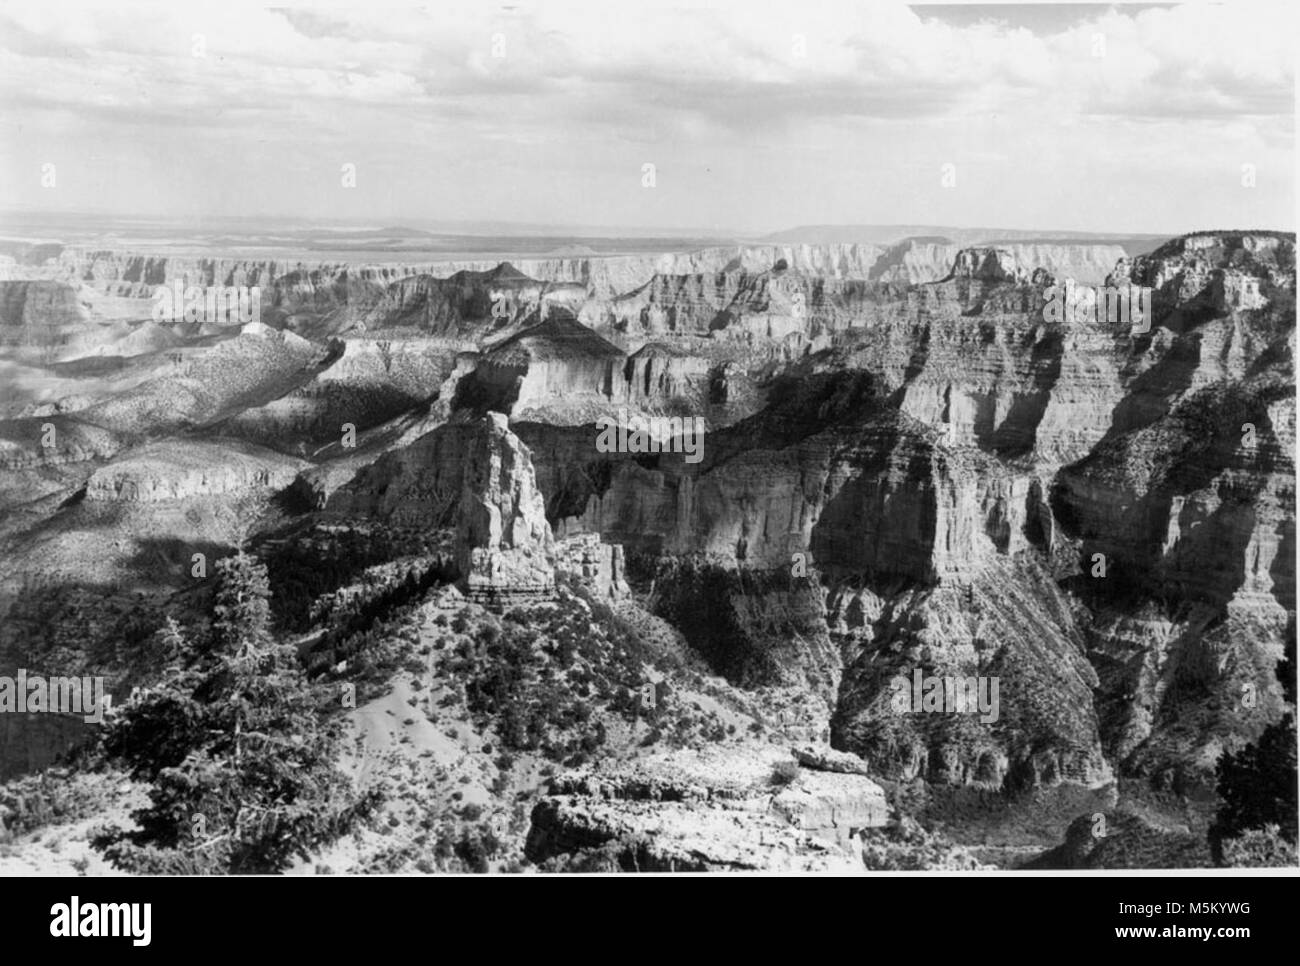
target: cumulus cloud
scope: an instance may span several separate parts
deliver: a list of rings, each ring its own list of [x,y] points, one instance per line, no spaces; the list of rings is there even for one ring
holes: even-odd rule
[[[481,3],[269,9],[224,4],[192,9],[183,4],[68,8],[56,3],[19,0],[0,11],[0,99],[25,142],[6,149],[5,165],[30,166],[44,153],[82,158],[91,143],[108,144],[137,168],[168,130],[228,138],[235,132],[257,146],[245,163],[277,155],[305,159],[365,154],[426,171],[461,170],[466,163],[518,169],[522,160],[501,158],[502,143],[543,149],[533,162],[553,166],[550,183],[589,177],[592,157],[560,161],[564,143],[595,154],[596,164],[623,169],[652,152],[685,171],[763,168],[821,151],[892,153],[896,176],[933,168],[940,154],[967,153],[975,165],[1020,164],[1046,128],[1080,152],[1109,131],[1111,151],[1141,161],[1143,127],[1173,155],[1219,130],[1231,134],[1233,156],[1252,151],[1269,164],[1292,150],[1294,35],[1276,11],[1228,5],[1094,9],[1033,29],[997,16],[946,19],[923,7],[827,0],[804,3],[723,0],[702,4],[551,0],[494,5]],[[285,171],[264,172],[285,204],[302,208]],[[220,162],[210,165],[209,180],[231,177]],[[736,158],[739,152],[761,152],[760,165]],[[420,183],[395,169],[399,182]]]

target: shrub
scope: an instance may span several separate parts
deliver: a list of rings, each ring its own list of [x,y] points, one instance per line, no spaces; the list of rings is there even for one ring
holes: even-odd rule
[[[94,775],[66,775],[53,769],[37,774],[20,777],[0,786],[0,839],[30,832],[51,824],[70,822],[92,815],[109,807],[112,801],[113,781],[107,777]]]
[[[774,766],[769,779],[771,785],[781,787],[790,785],[799,776],[800,768],[797,762],[792,760],[777,762]]]
[[[1298,863],[1297,848],[1281,835],[1278,825],[1269,825],[1264,828],[1248,830],[1238,837],[1223,840],[1222,846],[1224,865],[1231,867],[1257,868],[1268,867],[1296,867]]]
[[[501,844],[492,830],[485,825],[477,829],[467,830],[453,846],[456,857],[460,859],[469,870],[476,873],[486,873],[490,871],[489,860],[499,852]]]

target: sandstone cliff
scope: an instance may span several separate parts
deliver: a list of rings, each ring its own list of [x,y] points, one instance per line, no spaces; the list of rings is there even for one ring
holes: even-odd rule
[[[554,545],[550,527],[546,520],[542,495],[537,491],[528,450],[508,429],[506,416],[492,412],[479,427],[467,456],[456,522],[457,562],[466,592],[472,597],[494,598],[498,596],[551,593],[554,586]]]

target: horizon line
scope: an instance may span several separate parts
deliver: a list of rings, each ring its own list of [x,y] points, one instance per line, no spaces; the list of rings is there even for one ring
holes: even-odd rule
[[[1170,238],[1210,231],[1278,231],[1296,234],[1295,227],[1253,226],[1249,228],[1199,227],[1176,230],[1113,231],[1062,226],[1042,227],[1020,227],[1005,225],[924,224],[913,222],[860,222],[796,224],[770,230],[740,230],[715,227],[549,223],[518,221],[449,219],[445,221],[405,217],[363,219],[352,216],[324,219],[312,216],[283,214],[253,215],[211,214],[134,214],[92,209],[51,210],[18,206],[0,206],[0,234],[6,230],[6,216],[18,216],[38,221],[45,217],[54,221],[81,218],[96,218],[144,228],[153,223],[212,222],[222,224],[247,223],[262,229],[274,229],[279,226],[322,231],[382,232],[389,229],[415,230],[434,236],[439,234],[471,238],[517,233],[518,237],[551,233],[571,237],[612,237],[741,240],[762,238],[799,231],[821,231],[910,229],[913,233],[946,231],[1050,235],[1061,234],[1129,239]]]

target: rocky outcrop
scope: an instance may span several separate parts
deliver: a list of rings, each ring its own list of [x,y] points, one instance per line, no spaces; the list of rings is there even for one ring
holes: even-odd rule
[[[550,594],[554,590],[553,539],[544,511],[544,502],[536,487],[528,449],[509,431],[505,415],[491,412],[478,426],[466,454],[456,527],[457,560],[463,588],[469,598],[494,602],[526,596]]]
[[[327,490],[327,501],[322,508],[329,514],[341,517],[372,517],[399,527],[442,529],[454,528],[457,509],[467,473],[467,456],[479,431],[479,421],[466,419],[440,426],[411,442],[352,469],[353,477],[344,485]]]
[[[971,248],[960,250],[955,257],[949,278],[965,278],[996,282],[1023,282],[1028,280],[1029,273],[1017,263],[1011,251],[1000,248]]]
[[[120,432],[134,433],[147,438],[165,436],[194,426],[212,423],[243,409],[265,404],[306,384],[343,352],[341,342],[322,344],[264,326],[248,326],[238,334],[222,340],[191,360],[178,357],[168,365],[150,370],[149,377],[77,412],[79,419]]]
[[[813,744],[806,744],[793,746],[790,751],[800,765],[814,770],[859,775],[869,775],[870,771],[866,761],[854,754],[837,750],[827,746],[820,746]]]
[[[658,613],[680,630],[695,651],[719,674],[741,687],[787,687],[807,696],[815,734],[824,730],[840,684],[842,659],[826,625],[821,590],[812,578],[790,576],[789,570],[737,569],[696,557],[662,559],[654,573],[652,589],[658,595]]]
[[[1098,616],[1092,650],[1114,699],[1104,705],[1112,753],[1131,771],[1174,783],[1207,779],[1220,749],[1254,739],[1283,709],[1280,690],[1271,673],[1294,622],[1294,391],[1289,371],[1210,387],[1190,395],[1150,427],[1117,437],[1059,475],[1052,497],[1054,512],[1078,553],[1079,583]],[[1207,704],[1189,725],[1183,704],[1191,693]]]
[[[1133,283],[1154,288],[1157,322],[1175,331],[1182,331],[1208,319],[1236,312],[1260,309],[1284,292],[1293,299],[1295,291],[1295,237],[1281,232],[1198,232],[1173,239],[1146,255],[1134,259],[1127,274]]]
[[[602,542],[597,534],[581,534],[555,543],[556,572],[567,574],[576,580],[599,598],[612,601],[630,597],[631,591],[626,579],[626,567],[623,546],[616,544],[607,544]]]
[[[856,844],[857,831],[887,825],[890,812],[881,788],[863,775],[797,769],[787,756],[770,747],[729,746],[702,752],[682,751],[600,771],[582,770],[555,778],[548,794],[535,808],[525,851],[534,862],[563,859],[563,867],[591,867],[592,855],[603,855],[615,870],[634,871],[862,871],[862,863]],[[780,763],[789,769],[785,775],[776,774]]]
[[[1208,868],[1215,865],[1205,836],[1194,832],[1184,825],[1172,828],[1163,827],[1140,814],[1099,812],[1080,816],[1069,825],[1062,844],[1037,856],[1022,867],[1026,870]]]
[[[656,408],[676,403],[701,413],[711,394],[714,368],[708,359],[672,345],[660,343],[649,343],[628,357],[621,373],[613,382],[613,396],[615,401],[637,407]]]
[[[455,535],[457,568],[464,591],[473,598],[492,604],[545,597],[554,591],[554,537],[545,516],[544,501],[536,485],[529,449],[509,430],[504,414],[491,412],[483,416],[467,416],[437,428],[365,465],[352,480],[328,496],[323,509],[331,518],[376,518],[398,527],[451,530]]]
[[[202,496],[234,495],[257,490],[279,490],[291,484],[305,463],[262,448],[233,440],[217,441],[172,441],[138,448],[118,457],[91,475],[86,488],[86,500],[126,503],[148,503]]]
[[[566,310],[558,309],[545,321],[529,327],[492,346],[479,361],[473,373],[459,384],[456,403],[482,409],[495,409],[509,414],[514,420],[567,423],[590,421],[608,408],[616,375],[623,369],[624,353],[578,322]]]
[[[898,593],[854,587],[832,590],[835,623],[844,629],[837,635],[849,660],[832,723],[832,744],[866,757],[881,776],[902,780],[921,778],[938,785],[975,786],[1019,792],[1067,783],[1093,788],[1109,784],[1114,776],[1103,755],[1098,720],[1091,698],[1099,678],[1085,655],[1084,636],[1067,599],[1030,555],[1008,560],[996,558],[980,574]],[[922,687],[972,687],[978,703],[927,705],[915,699],[918,678]]]

